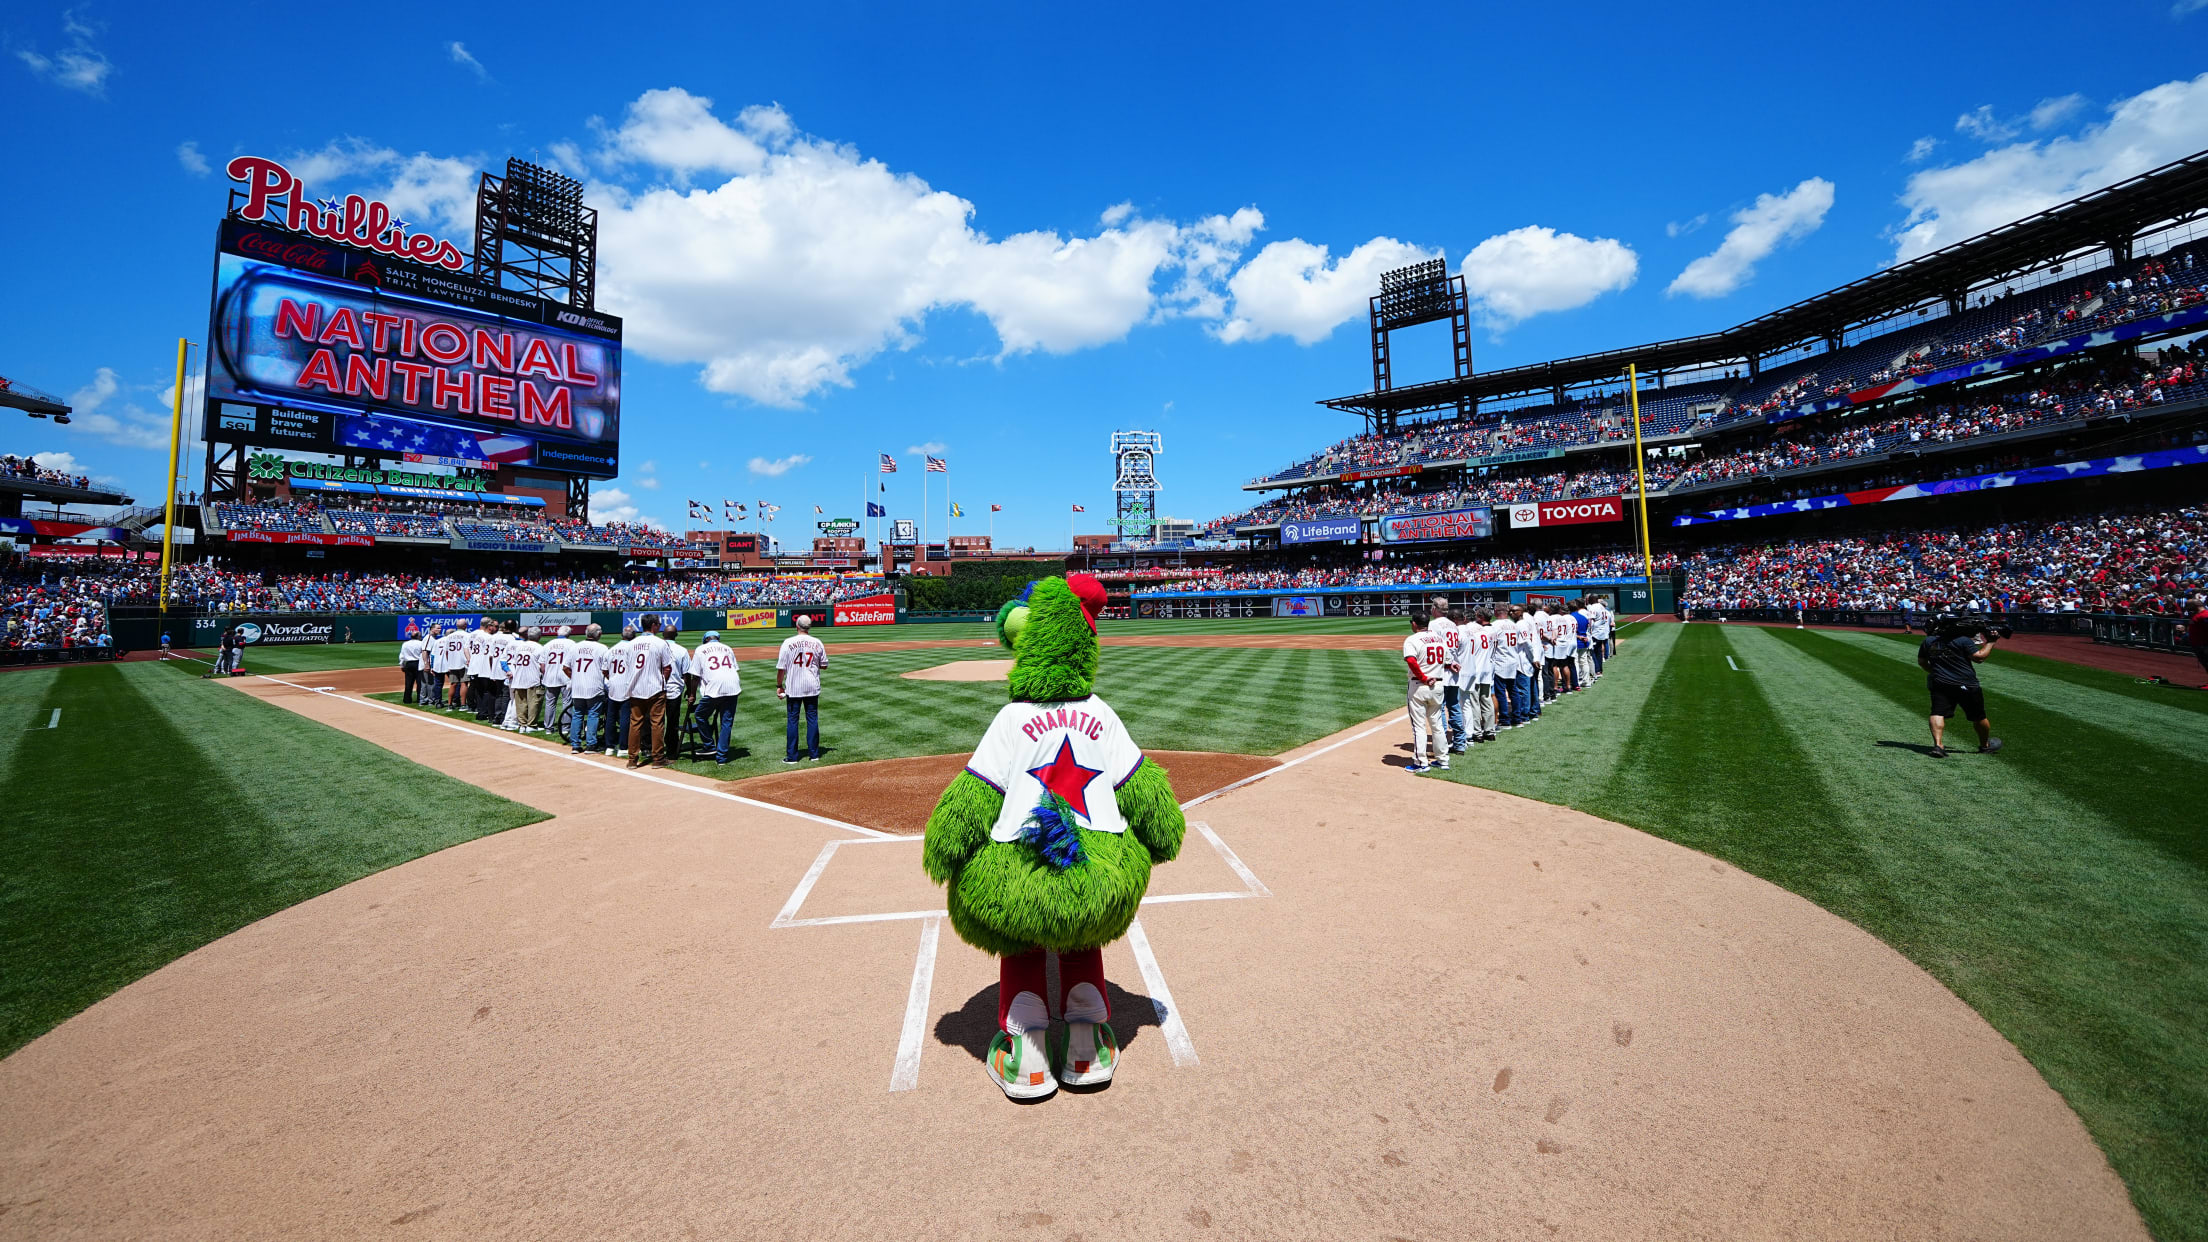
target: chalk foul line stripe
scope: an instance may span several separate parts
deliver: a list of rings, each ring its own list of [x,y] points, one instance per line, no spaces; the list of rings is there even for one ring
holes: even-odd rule
[[[1149,943],[1146,932],[1138,917],[1129,926],[1127,938],[1161,1025],[1161,1029],[1176,1066],[1186,1067],[1199,1064],[1197,1054]]]
[[[917,1087],[924,1034],[942,921],[941,917],[930,917],[922,923],[919,945],[889,1089],[892,1093],[912,1090]]]

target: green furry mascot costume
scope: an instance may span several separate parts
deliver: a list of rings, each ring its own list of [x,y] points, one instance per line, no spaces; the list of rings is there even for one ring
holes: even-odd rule
[[[1011,702],[998,714],[967,767],[944,792],[926,826],[923,863],[930,877],[947,887],[949,919],[960,938],[1000,959],[999,1029],[986,1057],[989,1075],[1012,1099],[1041,1099],[1060,1086],[1098,1086],[1111,1081],[1119,1054],[1105,999],[1101,947],[1123,936],[1136,915],[1154,863],[1173,860],[1181,845],[1186,824],[1165,770],[1142,755],[1109,705],[1091,693],[1100,651],[1094,622],[1106,599],[1100,583],[1085,574],[1037,581],[997,614],[998,638],[1016,654],[1009,680]],[[1064,991],[1062,1032],[1052,1032],[1045,980],[1045,951],[1058,953]]]

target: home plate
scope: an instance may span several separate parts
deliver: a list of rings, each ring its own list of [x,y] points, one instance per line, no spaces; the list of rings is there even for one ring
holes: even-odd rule
[[[906,672],[899,676],[906,679],[969,682],[1004,681],[1014,662],[1008,659],[958,661]]]

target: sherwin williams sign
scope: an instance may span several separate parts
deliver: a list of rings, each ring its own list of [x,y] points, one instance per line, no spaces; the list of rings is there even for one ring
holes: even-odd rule
[[[1492,510],[1486,506],[1442,511],[1388,515],[1379,521],[1383,541],[1394,542],[1483,539],[1493,535]]]
[[[1283,545],[1316,542],[1353,542],[1360,538],[1362,530],[1362,519],[1354,514],[1316,519],[1282,522],[1280,540]]]

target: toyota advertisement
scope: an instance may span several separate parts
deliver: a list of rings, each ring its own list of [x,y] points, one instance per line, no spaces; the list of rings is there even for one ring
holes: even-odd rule
[[[1381,538],[1388,542],[1405,542],[1478,539],[1490,538],[1493,532],[1492,511],[1489,507],[1472,507],[1445,511],[1391,514],[1380,519]]]
[[[465,451],[402,439],[388,428],[376,448],[489,457],[476,443],[489,438],[500,460],[606,477],[616,473],[622,357],[619,319],[404,267],[393,260],[227,221],[220,235],[208,351],[207,396],[215,402],[405,422],[397,431],[424,425],[472,434]]]
[[[1511,529],[1520,529],[1623,521],[1622,497],[1616,496],[1567,500],[1545,501],[1512,505],[1508,510]]]

